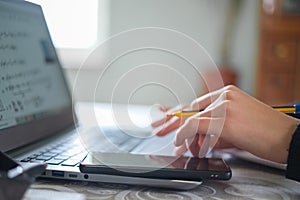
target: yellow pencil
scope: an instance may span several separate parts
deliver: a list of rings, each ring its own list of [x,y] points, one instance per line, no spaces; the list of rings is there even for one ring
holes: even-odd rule
[[[294,105],[290,106],[280,106],[272,107],[276,110],[283,113],[299,114],[300,112],[300,105]],[[182,111],[178,111],[167,115],[171,116],[175,116],[181,118],[187,118],[192,116],[204,110],[186,110]]]
[[[195,111],[180,111],[169,114],[167,115],[171,116],[175,116],[181,118],[187,118],[192,116],[202,111],[193,110]]]

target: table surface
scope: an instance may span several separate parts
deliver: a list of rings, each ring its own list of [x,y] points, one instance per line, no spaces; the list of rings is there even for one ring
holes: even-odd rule
[[[46,180],[37,180],[30,188],[25,195],[24,200],[41,199],[52,199],[76,200],[111,199],[125,199],[129,200],[134,199],[149,199],[153,200],[164,199],[212,199],[216,200],[225,199],[270,199],[275,200],[279,199],[288,200],[300,199],[300,183],[286,179],[283,171],[264,166],[235,159],[231,159],[227,161],[231,167],[233,174],[232,180],[226,181],[206,181],[201,185],[194,189],[186,191],[161,189],[155,188],[127,185],[115,184],[79,182]]]
[[[155,188],[127,185],[104,183],[95,183],[49,180],[37,180],[30,188],[24,196],[24,200],[46,200],[50,199],[61,200],[90,200],[99,199],[103,200],[112,199],[124,199],[128,200],[135,199],[141,200],[146,199],[156,200],[165,199],[185,200],[186,199],[210,199],[214,200],[227,199],[270,199],[275,200],[279,199],[288,200],[300,199],[300,183],[286,179],[284,175],[284,171],[244,161],[234,158],[230,158],[227,162],[232,170],[232,178],[228,181],[204,181],[203,184],[192,190],[185,191],[161,189]],[[86,121],[87,126],[97,123],[97,118],[106,119],[107,114],[107,105],[100,105],[96,106],[99,110],[93,115],[90,114],[96,110],[91,108],[90,104],[81,104],[78,111],[79,115],[83,117]],[[126,118],[121,115],[122,123]],[[108,124],[114,122],[111,120],[104,123]],[[144,111],[140,114],[144,115]]]

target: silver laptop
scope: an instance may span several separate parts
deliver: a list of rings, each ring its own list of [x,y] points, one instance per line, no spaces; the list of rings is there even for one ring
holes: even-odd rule
[[[83,147],[76,132],[81,131],[80,127],[76,127],[71,96],[47,28],[41,7],[32,3],[21,1],[0,1],[0,116],[0,150],[8,154],[24,165],[29,165],[33,163],[48,163],[47,169],[40,177],[59,179],[110,182],[133,184],[140,184],[172,188],[190,189],[199,185],[201,182],[187,181],[161,180],[155,179],[124,177],[109,175],[87,174],[80,173],[79,166],[80,161],[87,155],[87,149]],[[149,139],[132,137],[117,128],[107,128],[105,132],[110,141],[119,147],[118,150],[137,153],[141,153],[145,150],[151,152],[149,143],[160,145],[153,137]],[[116,151],[108,147],[107,140],[97,141],[97,151]],[[88,129],[91,135],[98,134],[99,127]],[[163,141],[172,141],[172,134],[170,136]],[[154,149],[158,147],[154,145]]]

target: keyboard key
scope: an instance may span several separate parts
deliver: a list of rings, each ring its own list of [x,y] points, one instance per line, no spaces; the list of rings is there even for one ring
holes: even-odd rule
[[[26,159],[22,159],[21,162],[28,162],[32,159],[30,158],[24,158]]]
[[[74,166],[80,162],[81,161],[77,160],[70,159],[65,161],[60,165],[67,166]]]
[[[59,154],[56,153],[48,152],[41,155],[46,156],[48,156],[53,157]]]
[[[40,164],[45,163],[45,162],[41,160],[37,160],[33,159],[31,160],[30,161],[30,162],[35,163],[42,163]]]
[[[40,155],[42,154],[34,154],[28,157],[32,159],[35,158]]]
[[[82,161],[85,157],[87,154],[87,152],[83,152],[83,153],[78,154],[72,157],[73,160],[77,160]]]
[[[58,165],[64,161],[65,160],[51,159],[45,162],[48,164],[57,165]]]
[[[61,154],[60,155],[66,156],[70,156],[70,157],[78,154],[81,153],[81,150],[78,150],[72,149],[70,150],[69,150],[65,152],[64,152]]]
[[[45,156],[41,155],[35,158],[37,160],[41,160],[45,161],[50,159],[53,157],[51,156]]]
[[[52,158],[54,159],[61,160],[65,160],[71,157],[69,156],[58,155]]]

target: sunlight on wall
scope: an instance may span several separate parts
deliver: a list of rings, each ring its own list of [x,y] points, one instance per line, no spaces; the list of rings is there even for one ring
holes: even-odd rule
[[[52,38],[54,43],[57,48],[88,48],[95,44],[97,40],[98,34],[97,22],[98,20],[98,0],[91,0],[87,1],[77,0],[70,1],[54,0],[27,0],[29,1],[41,5],[43,9],[45,16],[50,32]]]

